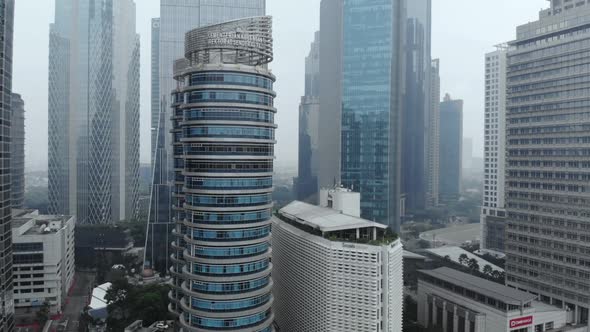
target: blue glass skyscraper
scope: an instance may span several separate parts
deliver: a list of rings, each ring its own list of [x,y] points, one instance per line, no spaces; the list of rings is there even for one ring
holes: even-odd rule
[[[343,185],[361,193],[361,213],[364,218],[387,224],[395,229],[399,229],[400,179],[401,130],[403,61],[404,1],[396,0],[344,0],[342,26],[342,87],[341,142],[341,180]]]

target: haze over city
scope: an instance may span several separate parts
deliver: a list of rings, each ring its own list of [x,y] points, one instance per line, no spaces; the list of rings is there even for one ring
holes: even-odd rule
[[[474,156],[482,156],[483,138],[483,75],[484,53],[491,51],[498,42],[515,39],[515,26],[536,19],[538,10],[547,5],[547,0],[433,0],[432,19],[432,58],[441,58],[441,92],[465,100],[464,121],[464,136],[474,138]],[[300,0],[294,1],[270,0],[267,4],[267,12],[274,17],[275,62],[270,67],[279,78],[276,85],[277,97],[276,106],[279,110],[276,153],[278,165],[295,165],[297,161],[297,139],[298,107],[303,91],[303,81],[304,59],[307,54],[315,32],[319,27],[319,0]],[[28,170],[43,170],[47,168],[47,72],[48,64],[49,24],[53,22],[54,0],[18,0],[15,22],[14,67],[13,90],[21,93],[27,102],[26,130],[26,166]],[[141,163],[149,163],[150,107],[150,19],[159,16],[159,0],[137,0],[137,30],[141,37]]]

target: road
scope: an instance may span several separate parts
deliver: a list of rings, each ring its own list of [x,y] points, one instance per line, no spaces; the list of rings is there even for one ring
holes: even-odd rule
[[[58,328],[58,331],[73,332],[77,332],[79,322],[80,314],[86,305],[88,304],[89,298],[91,296],[95,275],[87,272],[76,272],[76,280],[74,286],[71,291],[69,296],[69,300],[64,309],[62,318],[59,325],[65,326],[65,330],[62,328]]]

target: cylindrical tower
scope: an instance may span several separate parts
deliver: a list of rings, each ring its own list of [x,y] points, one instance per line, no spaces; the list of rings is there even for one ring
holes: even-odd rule
[[[272,34],[270,17],[255,17],[192,30],[186,36],[186,58],[175,62],[175,75],[178,85],[172,96],[174,112],[172,117],[176,180],[173,198],[173,206],[177,224],[173,246],[172,267],[175,288],[171,293],[173,311],[181,314],[179,319],[183,331],[216,331],[273,332],[270,249],[275,131],[273,101],[275,97],[273,86],[275,78],[266,66],[272,59]]]

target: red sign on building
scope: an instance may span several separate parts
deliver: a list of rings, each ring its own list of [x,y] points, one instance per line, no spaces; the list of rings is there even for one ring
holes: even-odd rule
[[[523,317],[512,319],[509,321],[509,325],[510,329],[513,329],[530,325],[533,323],[533,316],[527,316]]]

